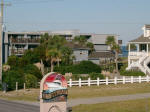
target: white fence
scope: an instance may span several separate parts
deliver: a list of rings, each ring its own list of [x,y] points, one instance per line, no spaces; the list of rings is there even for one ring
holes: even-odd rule
[[[134,76],[128,77],[122,76],[124,77],[120,78],[115,77],[114,79],[109,79],[107,76],[106,79],[101,79],[97,78],[97,80],[91,80],[89,77],[88,80],[83,80],[79,79],[78,81],[72,81],[72,80],[71,78],[68,82],[68,86],[70,87],[75,86],[83,87],[81,86],[88,86],[95,85],[100,86],[98,85],[103,85],[116,84],[114,85],[119,84],[133,83],[137,82],[139,83],[146,82],[150,82],[150,76],[140,77],[142,76],[136,77],[132,77]]]

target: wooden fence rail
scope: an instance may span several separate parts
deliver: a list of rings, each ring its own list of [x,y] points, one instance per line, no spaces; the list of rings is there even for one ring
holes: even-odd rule
[[[135,83],[150,82],[150,76],[140,77],[142,76],[136,77],[132,77],[134,76],[128,77],[122,76],[124,77],[120,78],[115,77],[114,79],[109,79],[107,76],[106,79],[103,79],[97,78],[97,80],[91,80],[89,77],[88,80],[81,80],[81,78],[77,81],[73,81],[71,78],[68,82],[68,86],[70,87],[75,86],[83,87],[81,86],[87,86],[96,85],[98,86],[103,85],[116,84],[114,85],[119,84],[123,83],[121,84],[132,83],[130,84]]]

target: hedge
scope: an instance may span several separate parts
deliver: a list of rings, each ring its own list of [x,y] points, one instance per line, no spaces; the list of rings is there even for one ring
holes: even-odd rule
[[[65,66],[55,67],[54,71],[57,72],[61,73],[62,74],[68,73],[79,74],[88,74],[93,72],[97,73],[101,73],[101,69],[99,65],[92,63],[94,62],[88,61],[83,61],[78,64],[67,66]]]

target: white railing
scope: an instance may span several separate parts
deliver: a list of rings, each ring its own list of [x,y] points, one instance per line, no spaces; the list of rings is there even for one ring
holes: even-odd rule
[[[128,77],[122,76],[124,77],[120,78],[115,77],[114,79],[109,79],[107,76],[106,79],[101,79],[97,78],[97,80],[91,80],[89,77],[88,80],[83,80],[79,79],[78,81],[72,81],[72,80],[71,78],[68,82],[68,86],[70,87],[75,86],[83,87],[81,86],[87,86],[96,85],[98,86],[103,85],[116,84],[114,85],[119,84],[121,84],[132,83],[130,84],[135,83],[150,82],[150,77],[148,76],[143,77],[139,76],[140,77],[136,77],[130,76],[132,77]]]
[[[149,54],[146,52],[129,52],[129,56],[147,56]]]

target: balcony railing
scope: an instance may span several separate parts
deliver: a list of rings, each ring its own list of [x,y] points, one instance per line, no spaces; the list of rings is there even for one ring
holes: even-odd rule
[[[33,39],[27,38],[18,38],[16,39],[12,38],[11,41],[11,43],[40,43],[40,39],[38,38]]]
[[[129,56],[143,56],[148,55],[148,53],[143,51],[144,52],[129,52]]]
[[[17,55],[23,55],[24,54],[26,50],[24,49],[11,49],[11,53]]]

